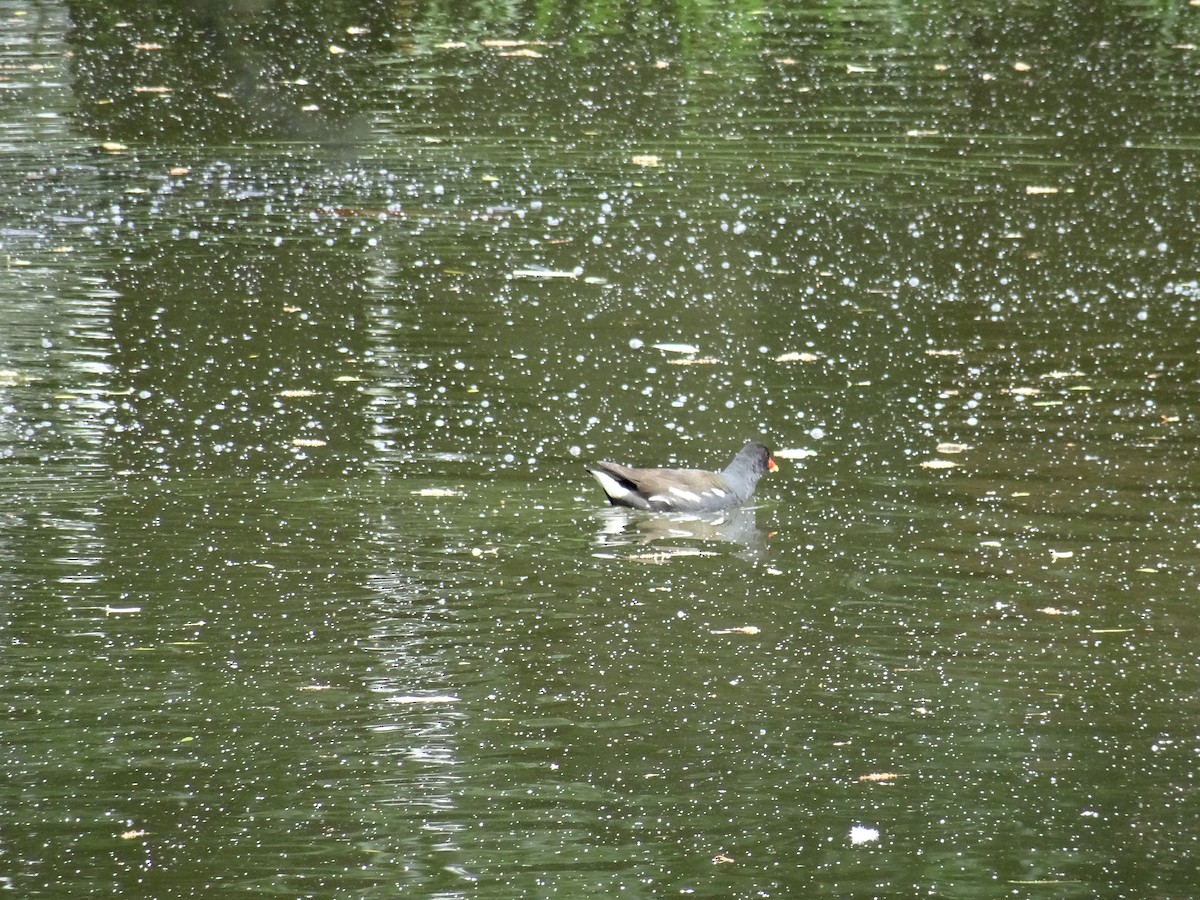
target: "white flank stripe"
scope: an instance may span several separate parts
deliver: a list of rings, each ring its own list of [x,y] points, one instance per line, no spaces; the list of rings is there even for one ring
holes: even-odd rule
[[[611,475],[601,470],[594,470],[591,474],[595,477],[606,494],[610,497],[618,499],[623,499],[636,494],[619,481]]]

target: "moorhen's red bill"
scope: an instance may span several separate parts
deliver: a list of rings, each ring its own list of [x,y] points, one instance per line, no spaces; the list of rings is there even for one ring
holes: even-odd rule
[[[760,478],[767,471],[776,472],[778,468],[769,449],[761,443],[748,442],[721,473],[692,469],[634,468],[611,462],[597,462],[584,467],[598,481],[611,504],[658,512],[700,512],[722,510],[745,503],[753,493]]]

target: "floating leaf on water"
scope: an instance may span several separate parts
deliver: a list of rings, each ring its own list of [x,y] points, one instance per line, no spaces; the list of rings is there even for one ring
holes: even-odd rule
[[[114,153],[122,152],[128,149],[127,145],[118,142],[106,141],[99,145],[101,149],[107,152]]]
[[[722,854],[718,854],[712,858],[712,863],[719,865],[732,863],[736,860],[726,855]]]
[[[630,161],[632,165],[649,168],[654,167],[659,167],[661,164],[661,156],[650,154],[639,154],[631,157]]]
[[[700,353],[700,348],[690,344],[682,343],[656,343],[651,346],[663,352],[693,355]]]
[[[141,837],[146,836],[149,832],[143,829],[136,829],[132,830],[128,830],[121,833],[120,837],[124,840],[132,840]]]
[[[190,167],[177,166],[168,169],[168,175],[175,177],[181,177],[189,175],[191,171]]]
[[[723,629],[711,630],[709,634],[718,635],[738,634],[749,635],[756,635],[760,633],[760,629],[755,626],[742,626]]]
[[[1022,61],[1013,62],[1013,69],[1018,72],[1027,72],[1031,70],[1032,66],[1029,64]]]
[[[856,780],[859,782],[877,782],[884,783],[893,781],[901,777],[898,773],[883,772],[881,773],[872,773],[859,776]]]
[[[921,467],[929,469],[940,470],[958,467],[958,463],[950,460],[936,459],[931,459],[920,462]]]
[[[341,45],[331,44],[328,48],[328,53],[331,55],[341,55],[347,53],[346,48],[339,46]]]
[[[795,460],[801,460],[817,455],[817,451],[804,448],[782,448],[772,452],[776,458]]]
[[[971,445],[951,442],[943,442],[938,444],[935,448],[937,452],[945,454],[955,454],[962,453],[968,450],[973,449]]]
[[[816,361],[821,358],[818,354],[807,352],[791,351],[777,356],[774,361],[782,363],[795,362],[803,362],[807,363]]]

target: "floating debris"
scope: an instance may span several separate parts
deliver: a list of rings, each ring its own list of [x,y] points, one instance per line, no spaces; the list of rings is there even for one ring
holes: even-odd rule
[[[694,355],[701,352],[700,348],[691,344],[683,343],[675,343],[665,342],[650,345],[654,348],[664,352],[690,355]]]
[[[731,628],[711,630],[709,634],[716,635],[740,634],[747,635],[756,635],[760,633],[760,629],[755,626],[740,626]]]
[[[958,467],[958,463],[950,460],[936,459],[931,459],[920,462],[922,468],[937,470],[943,470]]]

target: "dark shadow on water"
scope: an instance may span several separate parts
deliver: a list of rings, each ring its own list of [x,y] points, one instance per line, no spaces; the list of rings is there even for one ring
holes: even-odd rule
[[[677,555],[692,555],[705,552],[705,548],[694,546],[698,544],[732,543],[740,547],[736,555],[751,562],[764,562],[767,557],[767,535],[756,525],[756,507],[745,507],[708,513],[654,513],[619,507],[611,507],[594,513],[598,528],[595,543],[602,548],[611,549],[633,545],[670,545],[657,548],[665,558]]]

